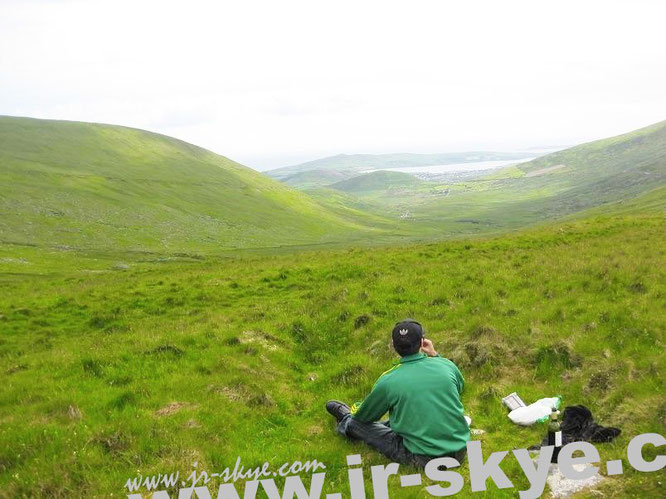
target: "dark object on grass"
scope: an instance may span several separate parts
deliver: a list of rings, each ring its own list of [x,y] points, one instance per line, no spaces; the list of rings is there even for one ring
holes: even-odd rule
[[[559,428],[562,432],[562,445],[577,441],[584,441],[596,443],[601,443],[610,442],[622,432],[619,428],[611,427],[604,427],[597,424],[594,420],[591,411],[586,407],[582,405],[568,406],[564,409],[562,421]],[[537,450],[542,446],[549,445],[547,436],[540,445],[530,447],[529,450]]]
[[[597,424],[594,420],[591,411],[583,405],[577,405],[575,406],[568,406],[565,408],[561,425],[561,430],[565,438],[566,442],[585,441],[596,443],[607,442],[611,441],[621,433],[620,429],[612,427],[604,427]]]
[[[355,318],[354,325],[354,329],[358,329],[363,326],[370,322],[370,318],[369,316],[364,314],[359,316]]]
[[[144,353],[149,354],[153,354],[157,355],[164,354],[172,354],[178,357],[182,356],[184,353],[184,351],[177,347],[170,344],[160,345],[153,349]]]

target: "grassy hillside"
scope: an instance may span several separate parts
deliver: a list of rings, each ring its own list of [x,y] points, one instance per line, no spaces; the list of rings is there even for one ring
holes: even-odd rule
[[[422,182],[414,176],[407,173],[380,170],[353,177],[349,179],[337,182],[328,187],[345,192],[358,192],[375,191],[379,190],[384,191],[397,188],[402,189],[418,185]]]
[[[360,444],[338,438],[323,405],[328,398],[359,401],[394,358],[387,346],[389,330],[396,320],[411,315],[422,322],[441,353],[459,363],[467,381],[463,401],[477,428],[487,431],[481,438],[486,452],[531,446],[542,439],[546,427],[521,428],[510,424],[499,398],[516,390],[525,401],[561,394],[564,404],[587,404],[601,424],[620,426],[624,434],[613,444],[598,445],[603,461],[623,458],[628,440],[643,432],[666,433],[664,331],[663,299],[666,294],[664,266],[664,189],[631,202],[610,206],[613,216],[594,214],[517,235],[375,250],[312,251],[288,256],[244,256],[152,261],[138,255],[126,265],[110,268],[116,254],[48,252],[38,248],[14,246],[0,258],[0,353],[3,381],[0,392],[0,487],[6,497],[62,497],[122,494],[125,480],[138,474],[190,472],[194,461],[210,472],[233,466],[238,455],[246,467],[316,458],[327,465],[325,492],[348,492],[344,455],[361,452],[368,486],[370,465],[387,462]],[[663,497],[663,474],[632,472],[624,459],[625,475],[609,478],[599,491],[613,497]],[[513,497],[528,484],[513,459],[505,459],[503,469],[518,488],[489,492],[490,497]],[[401,488],[395,476],[388,485],[394,497],[424,497],[423,487]],[[465,467],[466,485],[460,497],[472,497]]]
[[[305,195],[228,159],[182,141],[149,132],[117,126],[8,117],[0,117],[0,242],[70,248],[110,248],[134,250],[201,251],[229,248],[319,243],[377,233],[373,228],[361,226],[327,210]]]
[[[294,173],[281,178],[280,181],[290,186],[301,189],[315,188],[325,186],[349,178],[349,174],[346,172],[341,172],[330,169],[319,169],[315,170],[311,170]],[[266,173],[270,175],[270,171]]]
[[[542,208],[555,213],[573,212],[620,199],[627,199],[666,183],[666,120],[626,134],[581,145],[545,156],[518,166],[526,175],[514,181],[517,187],[528,189],[538,189],[546,186],[557,193]]]
[[[364,201],[384,206],[387,212],[396,216],[409,211],[413,227],[432,237],[447,237],[468,234],[498,233],[552,220],[619,200],[628,200],[640,194],[664,185],[666,181],[666,121],[616,137],[585,144],[545,156],[529,162],[494,171],[481,178],[443,183],[425,182],[408,187],[397,197],[390,190],[359,192],[354,193]]]
[[[304,192],[332,213],[336,213],[348,220],[354,220],[363,225],[368,225],[385,230],[382,236],[381,241],[397,237],[408,232],[409,227],[400,224],[386,216],[386,211],[383,206],[363,200],[352,193],[348,193],[330,188],[322,187],[304,190]],[[378,238],[373,240],[368,239],[367,243],[378,242]],[[357,245],[361,242],[357,240]]]
[[[635,198],[624,199],[616,202],[600,206],[580,212],[568,217],[568,219],[575,219],[593,216],[607,216],[611,215],[615,216],[634,215],[639,212],[646,215],[666,215],[666,186],[662,186],[643,194]]]
[[[484,161],[521,159],[527,155],[519,153],[487,152],[476,152],[447,153],[427,154],[402,153],[390,154],[342,154],[291,166],[271,170],[266,172],[270,176],[291,185],[301,188],[306,188],[329,185],[334,182],[357,176],[367,170],[452,164]]]

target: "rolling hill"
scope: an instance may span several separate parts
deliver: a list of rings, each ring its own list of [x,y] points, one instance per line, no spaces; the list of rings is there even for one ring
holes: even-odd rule
[[[566,211],[573,212],[621,199],[628,199],[663,184],[666,180],[666,120],[622,135],[584,144],[538,158],[530,162],[520,164],[518,168],[526,174],[512,180],[522,188],[531,189],[539,189],[546,186],[557,191],[547,208],[557,212]],[[559,209],[555,208],[554,203],[559,204]]]
[[[386,190],[394,188],[399,188],[401,189],[420,184],[420,180],[411,174],[391,171],[378,170],[378,171],[368,173],[353,177],[330,185],[330,188],[346,192],[361,192],[382,190]]]
[[[342,154],[291,166],[270,170],[265,173],[271,177],[298,188],[307,188],[324,186],[360,175],[369,170],[464,163],[495,160],[509,160],[525,158],[528,154],[518,153],[490,152],[461,152],[456,153],[421,154],[407,153],[383,154]]]
[[[622,135],[584,144],[544,156],[492,174],[476,182],[471,197],[485,196],[508,212],[513,212],[537,221],[553,219],[621,200],[628,200],[666,184],[666,120]]]
[[[334,214],[304,194],[219,155],[179,140],[153,133],[119,126],[10,117],[0,117],[0,242],[68,248],[109,248],[135,250],[198,250],[319,243],[377,233],[376,228],[363,223],[363,215],[355,211],[351,221],[339,210]]]
[[[280,179],[279,180],[283,183],[299,189],[304,189],[320,187],[329,185],[348,178],[350,176],[346,173],[331,169],[317,169],[315,170],[310,170],[294,173]],[[270,172],[267,172],[270,177]]]

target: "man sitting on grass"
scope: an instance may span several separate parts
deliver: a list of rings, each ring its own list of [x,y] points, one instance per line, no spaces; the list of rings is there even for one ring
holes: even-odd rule
[[[337,419],[337,432],[353,439],[362,440],[394,462],[422,467],[430,460],[436,457],[452,457],[461,463],[465,456],[467,441],[471,438],[460,397],[464,384],[463,376],[453,362],[440,356],[435,350],[432,342],[424,337],[424,329],[417,321],[407,319],[396,324],[392,333],[393,347],[402,358],[393,367],[381,375],[365,400],[350,409],[346,404],[333,400],[326,404],[327,411]],[[377,422],[387,411],[389,415],[389,421]]]

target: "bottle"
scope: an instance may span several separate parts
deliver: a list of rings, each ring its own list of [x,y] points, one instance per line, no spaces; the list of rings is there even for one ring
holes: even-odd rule
[[[553,408],[550,416],[550,420],[548,424],[548,428],[547,445],[554,446],[551,463],[556,463],[560,450],[562,446],[562,433],[560,428],[560,424],[558,420],[559,411]]]

